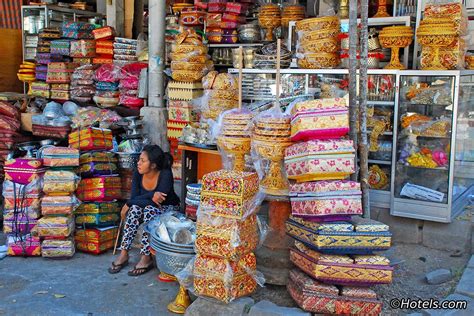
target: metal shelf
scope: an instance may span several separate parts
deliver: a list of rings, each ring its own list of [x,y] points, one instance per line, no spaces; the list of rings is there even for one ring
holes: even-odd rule
[[[263,44],[261,43],[237,43],[235,44],[208,44],[208,47],[211,48],[237,48],[242,46],[243,47],[256,47],[263,46]]]
[[[391,161],[378,160],[368,159],[368,163],[374,164],[385,165],[390,165],[392,164]]]
[[[373,18],[368,18],[368,26],[384,26],[397,24],[400,25],[409,25],[414,19],[410,16],[399,16],[395,17]],[[341,21],[341,25],[344,24],[349,24],[349,19],[342,19]],[[357,22],[359,24],[361,23],[361,19],[358,19]]]
[[[59,12],[66,13],[76,14],[80,16],[89,16],[93,17],[98,16],[103,17],[104,15],[100,13],[96,12],[82,10],[66,8],[60,6],[54,5],[26,5],[22,6],[23,9],[32,10],[42,10],[47,9]]]
[[[367,101],[367,105],[374,105],[389,106],[393,106],[395,105],[395,101]]]

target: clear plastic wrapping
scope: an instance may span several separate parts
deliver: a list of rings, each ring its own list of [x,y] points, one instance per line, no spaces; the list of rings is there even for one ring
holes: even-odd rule
[[[73,148],[65,147],[48,147],[43,150],[42,154],[43,158],[43,162],[45,166],[54,167],[75,167],[79,166],[79,150]]]
[[[43,190],[46,194],[50,195],[61,196],[65,196],[74,193],[77,188],[80,179],[74,172],[70,171],[58,171],[50,170],[45,173]]]
[[[43,179],[44,178],[40,177],[25,185],[15,183],[6,179],[3,183],[3,189],[2,193],[4,197],[27,197],[25,196],[32,197],[38,196],[42,193]]]
[[[71,239],[64,240],[46,239],[41,244],[41,251],[42,257],[49,258],[72,258],[75,253],[75,248],[74,241]]]
[[[53,217],[47,216],[49,217],[44,217],[38,220],[38,223],[35,229],[40,237],[69,237],[74,230],[74,220],[72,217],[54,216]]]
[[[46,216],[49,215],[72,215],[75,209],[80,205],[80,201],[73,195],[68,196],[46,196],[42,198],[41,205],[42,215]]]
[[[286,195],[288,192],[288,181],[283,164],[285,148],[292,144],[289,139],[291,131],[290,120],[290,116],[282,112],[279,106],[276,105],[268,110],[262,112],[254,119],[253,126],[252,149],[251,153],[255,169],[261,179],[260,186],[265,193],[272,195]]]

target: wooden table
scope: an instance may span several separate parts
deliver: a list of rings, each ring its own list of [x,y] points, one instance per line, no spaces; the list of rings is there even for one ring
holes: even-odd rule
[[[191,183],[196,183],[206,174],[210,172],[222,169],[221,157],[218,150],[205,149],[183,144],[179,144],[178,149],[182,150],[182,158],[181,193],[181,209],[184,213],[185,207],[185,200],[187,191],[186,186]]]

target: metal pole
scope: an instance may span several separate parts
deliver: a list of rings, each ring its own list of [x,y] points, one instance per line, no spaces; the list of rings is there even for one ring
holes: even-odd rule
[[[368,61],[368,0],[361,0],[361,25],[360,48],[360,63],[359,86],[359,124],[360,128],[359,135],[359,145],[360,171],[360,178],[362,193],[362,200],[364,213],[364,217],[370,218],[369,190],[368,179],[368,154],[367,119],[367,103],[368,75],[367,76]]]
[[[149,0],[149,39],[148,43],[149,47],[149,93],[148,98],[149,106],[156,107],[164,107],[163,99],[164,93],[164,72],[165,59],[164,61],[165,51],[166,5],[166,1],[162,0]]]
[[[355,148],[357,149],[358,140],[357,139],[357,124],[358,120],[357,115],[357,45],[358,41],[357,32],[357,8],[358,0],[350,0],[349,3],[349,69],[349,102],[350,124],[350,137],[354,142]],[[358,165],[356,162],[356,173],[352,176],[352,180],[356,180],[358,172]],[[357,150],[355,160],[357,163]]]

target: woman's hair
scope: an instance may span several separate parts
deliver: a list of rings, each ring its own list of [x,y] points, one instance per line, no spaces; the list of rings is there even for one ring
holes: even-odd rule
[[[152,163],[156,164],[157,170],[170,169],[173,163],[173,159],[172,155],[168,152],[164,152],[158,145],[146,145],[143,150],[143,152],[146,152],[148,156],[150,163]]]

